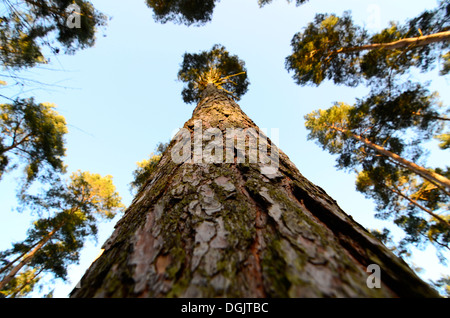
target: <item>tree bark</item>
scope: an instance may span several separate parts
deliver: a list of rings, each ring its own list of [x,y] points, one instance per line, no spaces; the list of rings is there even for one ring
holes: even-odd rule
[[[406,264],[339,208],[335,201],[322,190],[303,177],[288,157],[269,140],[266,145],[273,151],[279,150],[279,167],[277,171],[267,170],[262,163],[239,163],[238,150],[235,146],[233,162],[223,163],[175,163],[171,155],[178,142],[175,138],[164,153],[158,166],[118,223],[112,236],[105,242],[103,254],[92,264],[71,294],[72,298],[85,297],[319,297],[438,297],[437,293],[419,278]],[[210,85],[184,127],[193,137],[197,120],[201,120],[203,133],[209,128],[218,128],[224,135],[227,128],[259,129],[230,97]],[[378,264],[381,270],[381,288],[369,288],[367,268],[370,264]],[[200,145],[194,140],[194,149]],[[200,146],[209,143],[202,140]]]

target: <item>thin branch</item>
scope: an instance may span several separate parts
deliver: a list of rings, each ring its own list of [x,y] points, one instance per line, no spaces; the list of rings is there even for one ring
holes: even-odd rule
[[[444,42],[450,40],[450,31],[446,31],[442,32],[438,32],[430,35],[422,36],[411,38],[407,38],[392,42],[388,43],[375,43],[356,47],[342,48],[335,51],[330,54],[350,53],[353,52],[358,52],[367,50],[382,49],[392,50],[393,49],[399,49],[413,45],[413,46],[418,47],[438,42]]]
[[[416,201],[412,199],[408,196],[403,193],[394,185],[393,184],[392,188],[386,185],[386,186],[389,190],[405,199],[415,206],[419,208],[436,219],[441,223],[445,225],[449,228],[450,228],[450,223],[429,209],[423,206]]]

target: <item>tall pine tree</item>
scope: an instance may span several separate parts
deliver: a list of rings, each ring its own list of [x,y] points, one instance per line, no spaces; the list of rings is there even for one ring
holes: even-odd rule
[[[211,51],[185,55],[179,78],[185,81],[188,89],[197,102],[192,116],[170,143],[157,165],[117,225],[115,231],[103,246],[104,252],[90,267],[70,296],[75,297],[362,297],[437,296],[436,292],[418,278],[406,264],[340,209],[336,202],[321,189],[304,178],[291,161],[241,109],[232,96],[239,96],[248,82],[244,63],[235,56],[229,55],[223,47],[220,56],[215,55],[217,45]],[[367,267],[372,264],[378,264],[382,271],[380,289],[368,287]],[[222,65],[235,65],[228,69]],[[183,74],[194,74],[190,78]]]

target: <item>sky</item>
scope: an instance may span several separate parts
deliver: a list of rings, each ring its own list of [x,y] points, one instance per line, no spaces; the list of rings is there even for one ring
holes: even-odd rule
[[[256,0],[223,0],[217,4],[211,23],[201,27],[189,27],[170,23],[162,24],[155,22],[145,1],[91,0],[94,6],[109,17],[108,26],[98,32],[95,46],[72,55],[53,56],[45,69],[33,69],[24,73],[29,77],[51,85],[30,87],[21,95],[34,96],[36,101],[56,103],[59,111],[67,120],[69,132],[66,139],[68,173],[79,170],[111,176],[126,206],[134,199],[129,186],[137,162],[147,158],[159,142],[168,142],[173,133],[191,117],[195,105],[185,105],[181,97],[182,83],[176,80],[184,52],[194,53],[209,49],[215,44],[221,44],[245,61],[250,83],[249,92],[238,102],[242,109],[260,128],[279,128],[279,145],[305,177],[322,188],[337,201],[340,207],[364,227],[374,229],[390,226],[390,222],[374,219],[374,203],[355,190],[355,174],[335,169],[335,157],[323,150],[315,142],[308,140],[303,117],[312,110],[330,108],[336,100],[351,104],[367,95],[368,91],[365,87],[351,88],[326,82],[319,86],[298,86],[284,67],[285,59],[291,52],[290,42],[294,34],[302,30],[314,17],[316,13],[335,13],[339,15],[350,9],[355,22],[374,32],[386,27],[390,21],[402,22],[436,6],[437,0],[392,1],[382,0],[313,0],[299,7],[284,0],[274,0],[272,4],[259,8]],[[36,216],[17,212],[15,198],[17,173],[10,173],[0,183],[0,251],[10,247],[10,243],[24,238],[30,223]],[[81,254],[80,264],[70,266],[68,283],[55,282],[54,297],[66,297],[98,254],[102,244],[112,232],[119,215],[112,222],[101,224],[97,242],[90,240]],[[422,268],[421,277],[425,279],[437,279],[445,274],[450,275],[450,269],[439,264],[432,248],[414,254],[414,264]],[[432,80],[430,88],[439,92],[442,102],[448,103],[450,96],[447,80],[434,71],[420,76],[421,81]],[[438,155],[431,156],[428,162],[429,166],[443,166],[450,161],[449,153],[441,151]]]

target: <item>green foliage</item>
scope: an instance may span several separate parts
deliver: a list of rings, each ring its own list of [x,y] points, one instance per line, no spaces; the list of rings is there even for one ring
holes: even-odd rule
[[[3,279],[16,268],[21,269],[24,265],[44,273],[51,273],[58,278],[66,279],[68,265],[78,262],[79,254],[87,237],[96,237],[97,231],[97,223],[102,219],[111,219],[124,207],[112,181],[112,176],[103,176],[86,172],[77,171],[71,175],[69,184],[54,182],[49,190],[40,195],[33,195],[25,194],[22,198],[24,204],[40,216],[31,226],[24,241],[13,244],[12,248],[1,253],[0,265],[2,266],[0,272]],[[10,291],[17,282],[18,277],[16,274],[14,279],[3,288]]]
[[[356,86],[359,82],[360,71],[357,64],[359,53],[337,54],[333,53],[344,47],[353,47],[365,43],[367,36],[366,32],[354,25],[349,12],[345,12],[341,19],[335,15],[319,14],[316,15],[314,21],[307,26],[304,31],[296,34],[291,41],[291,45],[293,49],[293,54],[286,59],[286,68],[290,71],[294,71],[294,78],[298,85],[304,85],[310,83],[318,85],[324,80],[329,79],[333,79],[335,83]]]
[[[352,137],[353,134],[366,138],[374,144],[381,145],[388,150],[416,162],[424,153],[419,145],[439,134],[443,128],[440,118],[445,111],[437,99],[436,94],[431,93],[419,85],[409,85],[409,89],[390,95],[386,93],[372,94],[365,100],[358,100],[354,106],[350,106],[344,103],[337,103],[332,107],[326,110],[315,111],[305,116],[306,126],[310,131],[308,138],[317,140],[322,147],[333,154],[339,154],[338,163],[339,168],[351,168],[357,165],[361,165],[365,168],[378,164],[382,165],[387,159],[381,156],[378,152],[366,146],[361,146],[361,142]]]
[[[442,70],[440,71],[440,75],[445,75],[449,73],[450,71],[450,52],[448,52],[442,56],[443,64]]]
[[[426,11],[402,25],[393,22],[378,33],[371,35],[363,28],[354,24],[348,11],[341,17],[334,15],[318,14],[303,32],[297,33],[292,40],[293,53],[286,60],[286,68],[294,73],[293,77],[299,85],[319,85],[325,80],[333,80],[335,84],[356,86],[364,82],[370,86],[371,92],[367,98],[358,100],[354,106],[338,103],[329,109],[316,111],[305,116],[306,126],[310,131],[308,138],[315,139],[325,150],[338,155],[337,167],[343,169],[356,169],[359,173],[356,184],[358,190],[377,203],[377,217],[391,220],[402,229],[406,235],[396,246],[396,252],[402,255],[409,253],[409,246],[423,246],[430,243],[437,247],[438,255],[443,261],[440,249],[449,249],[450,230],[448,210],[450,197],[446,189],[431,182],[426,174],[435,174],[448,179],[448,168],[428,169],[427,173],[418,174],[412,164],[403,166],[400,160],[393,160],[394,156],[388,156],[385,150],[405,160],[424,165],[426,152],[423,143],[434,138],[440,140],[441,149],[448,149],[448,134],[443,133],[447,121],[446,112],[438,101],[436,93],[431,93],[422,85],[404,81],[404,75],[408,75],[413,67],[427,72],[434,67],[438,58],[443,60],[442,76],[448,73],[449,43],[438,33],[450,30],[450,1],[441,1],[436,9]],[[380,240],[389,241],[389,232],[378,233]],[[419,37],[428,39],[420,42],[414,41]]]
[[[167,142],[166,144],[160,143],[157,147],[155,153],[152,153],[149,157],[149,159],[145,159],[137,163],[137,169],[133,173],[133,182],[130,183],[130,187],[133,192],[139,191],[146,183],[152,174],[155,170],[163,154],[166,150],[169,144]]]
[[[448,149],[450,148],[450,134],[447,133],[443,134],[434,137],[440,141],[439,147],[443,150]]]
[[[64,137],[67,132],[65,119],[55,111],[55,105],[47,103],[36,104],[33,99],[16,100],[13,104],[0,104],[0,178],[7,169],[13,169],[20,163],[25,163],[26,167],[26,178],[27,184],[40,175],[47,178],[51,176],[54,172],[63,172],[65,169],[62,159],[65,155]]]
[[[409,246],[424,247],[429,243],[435,246],[440,260],[445,264],[445,259],[439,251],[443,249],[450,249],[450,216],[448,212],[450,205],[450,197],[435,185],[413,174],[408,170],[397,167],[384,167],[378,166],[360,172],[356,182],[357,190],[361,192],[367,197],[375,200],[377,212],[376,217],[383,219],[390,219],[398,226],[404,230],[405,236],[397,244],[396,251],[400,256],[411,253]],[[449,169],[445,172],[440,170],[436,171],[445,176],[449,177]]]
[[[211,50],[193,54],[189,53],[184,54],[181,68],[178,74],[178,79],[186,84],[182,92],[183,100],[187,103],[199,102],[202,93],[208,84],[213,84],[217,87],[233,95],[234,97],[239,98],[247,92],[247,88],[249,84],[244,61],[240,60],[236,55],[232,55],[227,51],[225,47],[215,44]]]
[[[188,25],[202,25],[211,21],[213,12],[215,6],[216,0],[146,0],[147,5],[153,10],[155,20],[162,23],[169,21],[176,23]]]
[[[263,7],[264,5],[272,3],[273,0],[258,0],[258,3],[260,7]],[[310,0],[295,0],[296,4],[296,6],[299,6],[309,1]],[[292,0],[286,0],[290,3],[294,1]]]
[[[62,50],[66,53],[71,54],[78,50],[94,46],[96,28],[106,25],[106,16],[96,10],[89,1],[79,0],[26,0],[14,3],[10,1],[2,1],[4,15],[0,17],[0,57],[4,67],[15,69],[34,66],[47,61],[44,55],[44,48],[49,47],[52,53],[56,54]],[[80,28],[69,28],[66,24],[70,14],[68,7],[74,3],[80,7]],[[58,43],[48,41],[50,36],[54,36]]]
[[[325,80],[333,80],[335,84],[342,84],[350,86],[356,86],[366,79],[375,88],[391,86],[395,76],[405,74],[413,67],[417,67],[423,71],[427,71],[433,68],[436,60],[440,58],[444,58],[444,64],[441,73],[445,75],[448,71],[448,56],[449,42],[444,40],[437,42],[422,44],[414,44],[392,47],[385,46],[405,38],[416,38],[422,35],[429,35],[448,30],[450,26],[450,17],[447,13],[447,7],[450,7],[450,2],[446,0],[441,3],[438,8],[424,12],[417,17],[409,20],[404,26],[391,22],[390,26],[377,33],[370,36],[364,28],[354,24],[348,11],[340,18],[333,14],[317,14],[313,22],[308,24],[304,31],[296,34],[293,38],[291,44],[293,53],[286,58],[286,68],[294,73],[293,77],[299,85],[313,84],[318,85]]]
[[[211,21],[214,9],[218,0],[146,0],[147,6],[153,10],[154,18],[157,22],[165,23],[169,21],[179,24],[184,24],[188,26],[192,25],[196,26],[200,26]],[[260,7],[272,2],[272,0],[257,0]],[[308,1],[309,0],[296,0],[296,5],[298,6]],[[292,2],[292,0],[287,0],[288,2]]]
[[[24,297],[31,293],[41,278],[39,276],[41,272],[40,270],[30,268],[26,268],[24,271],[19,274],[10,282],[5,290],[0,291],[0,295],[7,298],[19,298]]]
[[[393,240],[389,230],[385,228],[381,231],[377,229],[375,230],[369,230],[370,233],[379,240],[385,245],[390,248],[390,247],[392,244]]]
[[[436,96],[419,85],[408,84],[406,89],[400,90],[393,94],[384,93],[372,94],[364,100],[360,100],[353,106],[342,103],[337,103],[329,109],[315,111],[305,116],[307,128],[310,132],[308,138],[316,140],[323,148],[333,154],[338,154],[337,167],[343,169],[355,169],[360,171],[357,180],[357,190],[377,202],[377,217],[385,219],[389,218],[398,226],[403,229],[406,235],[399,243],[397,247],[399,254],[410,252],[408,247],[412,245],[420,247],[430,242],[436,247],[441,258],[440,249],[449,249],[450,237],[450,217],[448,213],[450,198],[446,190],[419,176],[412,170],[405,167],[371,147],[364,140],[382,147],[387,150],[413,162],[425,161],[425,153],[421,143],[436,137],[443,128],[442,122],[446,122],[445,111]],[[449,179],[449,169],[428,169]]]

